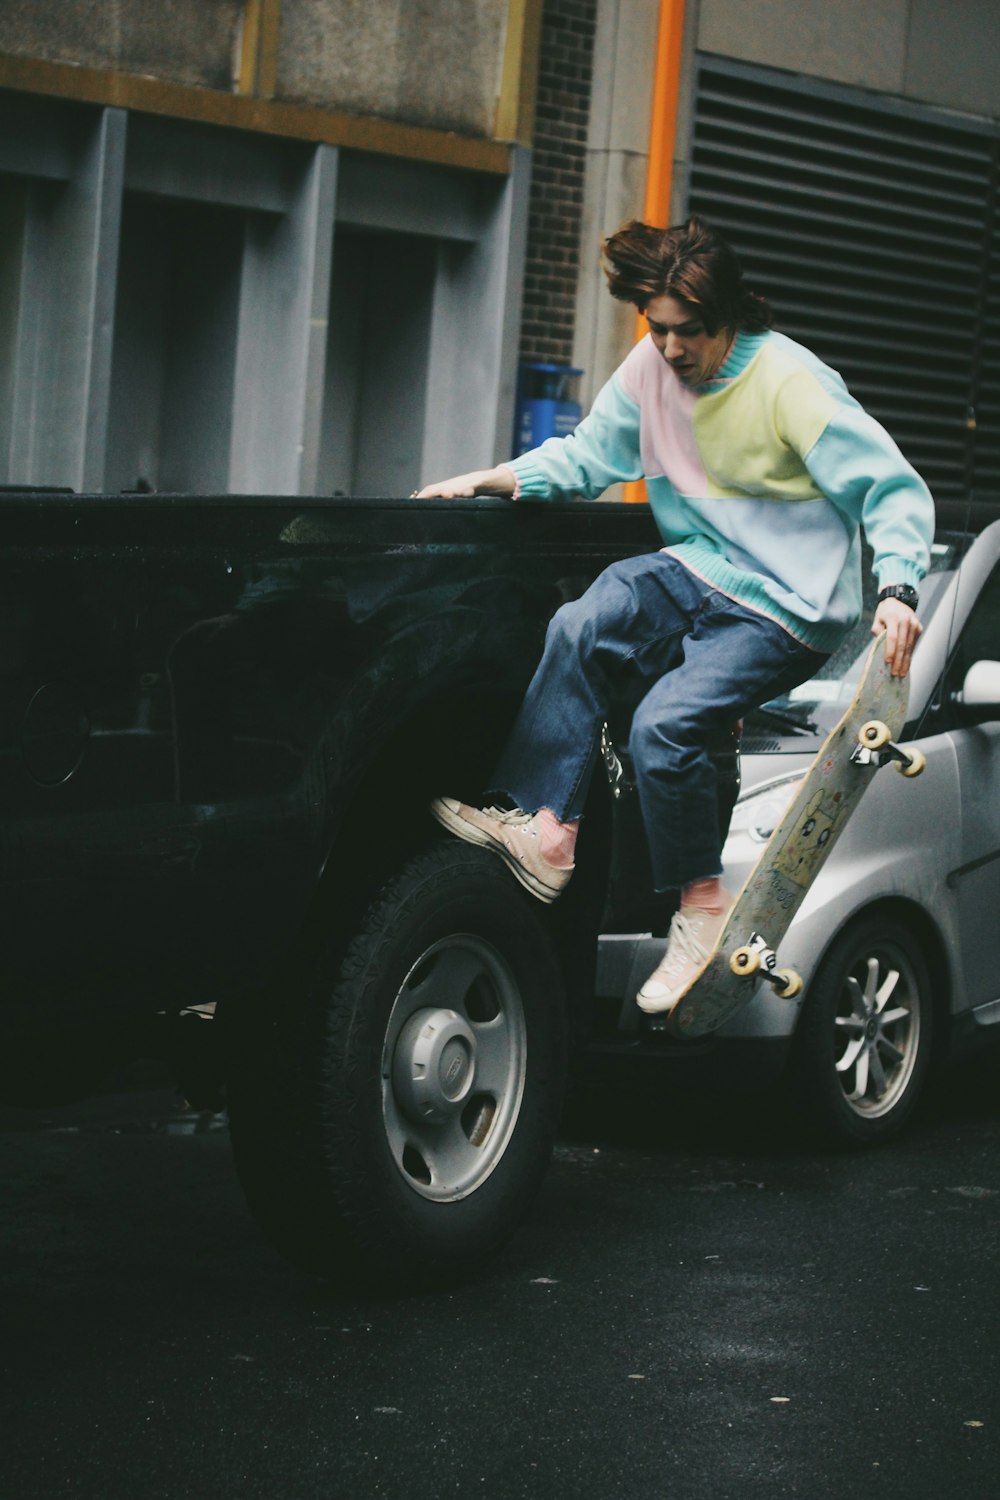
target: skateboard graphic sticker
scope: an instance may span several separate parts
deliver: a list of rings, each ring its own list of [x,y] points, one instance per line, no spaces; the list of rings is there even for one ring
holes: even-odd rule
[[[823,854],[833,835],[837,820],[843,808],[843,794],[838,791],[827,797],[821,788],[804,808],[800,820],[791,831],[787,840],[774,859],[773,873],[804,888],[808,887],[822,859]]]

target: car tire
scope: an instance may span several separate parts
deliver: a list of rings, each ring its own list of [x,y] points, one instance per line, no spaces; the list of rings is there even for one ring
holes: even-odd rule
[[[905,1127],[918,1103],[926,1081],[931,1058],[934,1017],[929,969],[918,941],[905,924],[872,916],[857,921],[838,936],[819,966],[809,988],[794,1039],[790,1079],[794,1102],[826,1144],[853,1147],[875,1145],[894,1136]]]
[[[288,1259],[317,1274],[388,1288],[447,1282],[474,1272],[496,1252],[524,1216],[548,1165],[564,1092],[567,1043],[559,965],[534,904],[491,852],[449,840],[415,858],[384,888],[345,954],[322,958],[301,1003],[273,1001],[234,1040],[229,1091],[231,1132],[236,1163],[250,1207],[272,1242]]]

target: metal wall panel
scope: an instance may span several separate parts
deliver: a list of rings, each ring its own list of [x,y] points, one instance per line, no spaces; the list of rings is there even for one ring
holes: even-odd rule
[[[974,482],[977,492],[989,496],[1000,495],[1000,212],[996,200],[996,186],[994,182],[993,232],[987,262],[981,356],[977,384],[977,426],[975,444]]]
[[[695,93],[689,207],[714,223],[738,249],[751,285],[771,300],[779,329],[806,344],[842,374],[855,395],[889,430],[940,500],[962,499],[970,488],[1000,494],[1000,443],[996,434],[1000,389],[1000,264],[997,243],[997,126],[939,111],[702,56]],[[971,406],[980,418],[974,444],[966,421]]]

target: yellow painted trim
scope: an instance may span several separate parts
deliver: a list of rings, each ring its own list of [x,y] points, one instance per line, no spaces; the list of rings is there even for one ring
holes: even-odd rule
[[[263,10],[261,19],[257,91],[260,97],[266,99],[274,99],[277,83],[280,20],[280,0],[262,0]]]
[[[684,0],[660,0],[644,211],[644,222],[662,227],[669,225],[684,33]],[[638,504],[647,500],[645,482],[639,481],[624,486],[624,500]],[[647,333],[645,320],[637,314],[635,332],[636,343]]]
[[[265,0],[246,0],[243,13],[240,43],[240,58],[236,81],[237,92],[244,95],[254,95],[257,91],[262,7]]]
[[[0,54],[0,88],[73,100],[323,144],[502,176],[510,173],[510,147],[502,142],[413,126],[385,120],[177,84],[142,76]]]
[[[533,139],[543,4],[543,0],[508,0],[508,6],[504,54],[494,130],[495,139],[531,146]]]

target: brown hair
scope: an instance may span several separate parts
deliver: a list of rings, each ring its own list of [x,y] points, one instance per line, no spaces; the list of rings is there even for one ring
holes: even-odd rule
[[[612,297],[633,304],[642,312],[653,298],[668,294],[685,303],[696,306],[707,333],[712,337],[723,328],[759,332],[772,326],[773,314],[768,302],[745,287],[738,257],[725,240],[702,219],[693,215],[687,223],[663,230],[633,219],[606,240],[602,247],[604,268]]]

